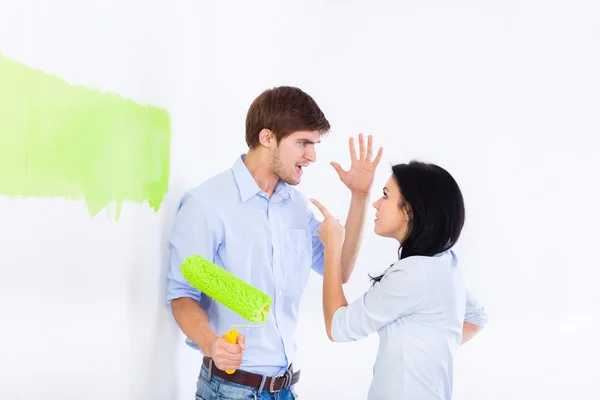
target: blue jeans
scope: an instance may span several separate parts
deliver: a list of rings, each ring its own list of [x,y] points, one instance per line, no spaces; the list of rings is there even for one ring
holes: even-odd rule
[[[196,400],[294,400],[298,398],[295,392],[294,385],[279,392],[271,393],[265,388],[259,392],[259,389],[231,382],[212,374],[209,381],[208,370],[204,364],[201,369],[197,384]]]

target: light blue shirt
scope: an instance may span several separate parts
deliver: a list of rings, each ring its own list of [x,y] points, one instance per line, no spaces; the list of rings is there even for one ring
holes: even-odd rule
[[[368,396],[368,400],[380,400],[389,399],[450,400],[452,396],[454,355],[462,339],[463,320],[483,327],[487,322],[487,316],[482,308],[468,293],[463,282],[462,273],[452,250],[433,257],[415,256],[396,261],[386,272],[383,278],[358,299],[347,306],[339,308],[333,316],[331,331],[332,337],[337,342],[358,340],[378,331],[380,341]]]
[[[247,338],[247,348],[243,353],[243,361],[240,368],[247,371],[270,376],[281,374],[296,358],[297,346],[293,338],[296,329],[300,300],[308,280],[311,269],[323,275],[323,246],[318,236],[319,223],[308,206],[307,199],[291,186],[279,181],[271,198],[261,190],[243,162],[245,155],[241,155],[231,168],[211,178],[199,186],[185,193],[180,202],[170,242],[170,266],[168,275],[167,298],[169,303],[176,298],[187,297],[197,300],[207,313],[212,330],[218,335],[222,335],[231,329],[233,324],[250,323],[243,318],[199,292],[181,275],[181,262],[190,255],[199,254],[271,296],[273,303],[264,326],[260,328],[239,329]],[[201,350],[187,338],[187,342],[191,347]]]

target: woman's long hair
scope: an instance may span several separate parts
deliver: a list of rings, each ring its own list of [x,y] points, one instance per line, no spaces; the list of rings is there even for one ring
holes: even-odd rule
[[[392,167],[393,176],[401,192],[401,203],[399,207],[404,208],[409,214],[409,219],[407,232],[400,245],[398,252],[399,259],[415,256],[433,256],[448,250],[453,247],[458,240],[464,225],[465,215],[463,196],[457,183],[451,175],[444,169],[436,165],[412,160],[409,164],[397,164]],[[370,278],[374,282],[378,282],[385,274]]]

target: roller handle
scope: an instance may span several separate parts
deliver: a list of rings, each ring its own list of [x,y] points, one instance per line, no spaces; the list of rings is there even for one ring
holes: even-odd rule
[[[228,343],[235,344],[237,343],[238,335],[239,335],[238,331],[234,328],[233,327],[230,331],[225,334],[225,338]],[[228,374],[232,374],[236,371],[234,370],[226,370],[225,372]]]

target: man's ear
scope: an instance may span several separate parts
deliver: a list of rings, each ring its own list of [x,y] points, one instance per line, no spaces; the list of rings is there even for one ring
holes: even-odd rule
[[[260,131],[259,136],[259,140],[261,144],[265,147],[269,148],[276,147],[277,143],[276,142],[276,138],[273,132],[269,129],[264,128]]]

